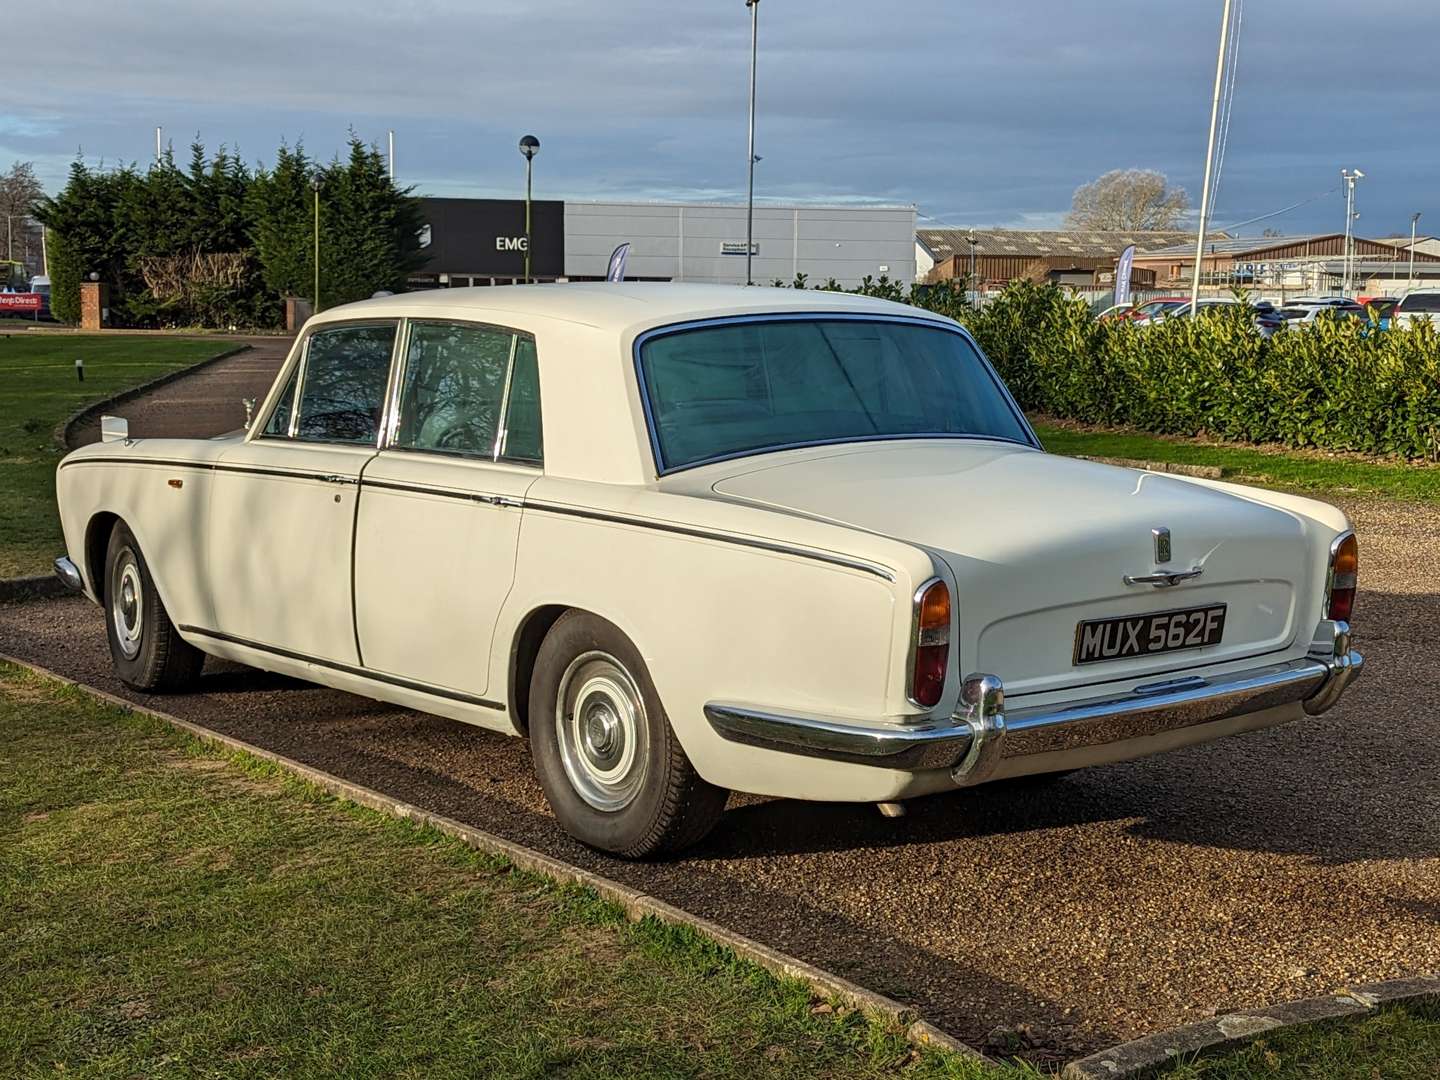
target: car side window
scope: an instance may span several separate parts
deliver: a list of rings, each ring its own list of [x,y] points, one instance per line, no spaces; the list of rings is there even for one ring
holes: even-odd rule
[[[295,365],[278,400],[263,430],[263,435],[275,437],[288,437],[294,402],[296,388],[299,376],[300,364]]]
[[[296,433],[301,440],[362,444],[373,444],[377,439],[396,331],[395,323],[335,327],[315,331],[308,341],[300,387]]]
[[[530,461],[539,461],[538,400],[534,338],[502,328],[458,323],[412,321],[393,446],[398,448]],[[506,415],[507,387],[511,404],[522,397],[526,402],[509,420]]]
[[[509,386],[509,392],[499,456],[504,459],[540,465],[543,461],[543,449],[537,355],[534,338],[522,337],[518,339]]]

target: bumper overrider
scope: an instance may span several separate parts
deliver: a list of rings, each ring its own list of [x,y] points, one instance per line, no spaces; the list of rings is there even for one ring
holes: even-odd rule
[[[949,769],[956,785],[971,786],[996,777],[1104,761],[1107,755],[1086,752],[1111,747],[1110,761],[1163,750],[1156,737],[1177,733],[1181,744],[1248,729],[1229,722],[1279,709],[1256,727],[1296,718],[1296,710],[1283,708],[1300,704],[1304,714],[1317,715],[1331,708],[1363,667],[1363,656],[1351,649],[1348,624],[1324,619],[1317,628],[1306,657],[1215,676],[1196,675],[1143,685],[1122,696],[1089,698],[1061,704],[1006,710],[1002,680],[992,674],[975,674],[964,680],[959,708],[949,720],[910,724],[870,725],[713,702],[706,705],[705,714],[714,731],[729,741],[800,755],[906,771]]]
[[[67,557],[60,557],[53,562],[56,575],[69,590],[77,593],[83,591],[84,587],[83,577],[75,563]]]

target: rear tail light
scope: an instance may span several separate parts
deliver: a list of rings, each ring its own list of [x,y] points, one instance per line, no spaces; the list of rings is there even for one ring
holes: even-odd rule
[[[1327,619],[1349,622],[1352,618],[1357,582],[1358,560],[1358,547],[1355,534],[1348,532],[1343,534],[1332,544],[1328,578]]]
[[[944,582],[935,580],[922,587],[915,597],[913,618],[914,632],[910,700],[916,704],[929,709],[939,703],[943,693],[949,656],[951,613],[950,593]]]

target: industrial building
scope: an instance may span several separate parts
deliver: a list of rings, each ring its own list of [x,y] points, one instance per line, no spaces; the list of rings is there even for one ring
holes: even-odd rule
[[[1202,267],[1202,285],[1220,288],[1244,287],[1283,297],[1287,293],[1326,294],[1340,291],[1346,278],[1345,234],[1341,233],[1239,238],[1217,238],[1207,241]],[[1394,242],[1352,237],[1349,276],[1353,290],[1365,295],[1399,295],[1411,285],[1411,253]],[[1197,258],[1194,241],[1135,255],[1135,268],[1153,272],[1158,289],[1190,284]],[[1415,284],[1433,284],[1440,279],[1440,254],[1430,253],[1417,243],[1413,256]]]
[[[922,229],[916,232],[916,256],[920,279],[929,282],[969,278],[972,255],[979,289],[996,289],[1013,280],[1054,283],[1083,289],[1113,287],[1114,270],[1120,254],[1133,243],[1137,248],[1136,271],[1132,278],[1133,288],[1149,288],[1154,274],[1140,268],[1139,254],[1181,243],[1188,234],[1178,231],[1150,232],[1112,232],[1081,230],[976,229]]]
[[[630,243],[625,279],[741,284],[746,281],[747,208],[744,204],[577,201],[532,201],[530,234],[531,278],[537,281],[603,280],[612,251],[621,243]],[[886,276],[908,284],[915,279],[915,208],[911,206],[865,206],[768,205],[755,207],[750,272],[755,283],[790,282],[803,273],[814,286],[832,279],[854,288],[866,277]],[[422,198],[424,267],[409,279],[414,288],[509,284],[523,280],[525,256],[524,200]]]

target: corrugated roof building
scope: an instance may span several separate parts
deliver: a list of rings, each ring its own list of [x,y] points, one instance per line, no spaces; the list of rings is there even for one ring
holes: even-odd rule
[[[928,283],[969,276],[973,235],[976,275],[985,287],[999,286],[1013,280],[1052,281],[1081,287],[1112,283],[1115,264],[1123,250],[1133,243],[1140,253],[1177,245],[1192,235],[1181,231],[1145,232],[1116,232],[1083,230],[963,229],[921,229],[916,232],[917,272]],[[1144,287],[1148,274],[1136,274],[1135,287]]]

